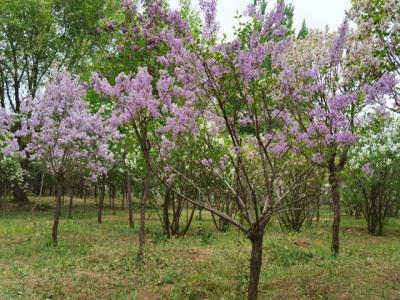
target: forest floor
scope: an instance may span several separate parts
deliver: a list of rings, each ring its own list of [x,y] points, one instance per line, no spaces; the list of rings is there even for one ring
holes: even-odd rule
[[[165,239],[156,210],[149,209],[147,216],[147,233],[146,260],[144,266],[136,263],[138,236],[138,215],[135,214],[135,229],[128,227],[127,210],[116,210],[115,216],[110,209],[105,209],[103,224],[97,224],[97,212],[93,202],[84,214],[81,200],[76,201],[72,219],[67,219],[67,207],[64,208],[59,230],[59,243],[57,247],[52,246],[50,236],[53,214],[50,204],[53,199],[45,198],[42,202],[48,211],[36,210],[33,218],[30,210],[4,207],[0,211],[0,299],[166,299],[245,299],[250,249],[250,244],[243,235],[233,228],[224,233],[217,231],[208,213],[203,212],[201,221],[196,217],[186,237]],[[365,220],[343,216],[341,231],[341,254],[335,258],[330,253],[330,210],[324,207],[319,224],[304,228],[300,233],[283,232],[275,221],[267,228],[264,244],[264,257],[260,285],[260,299],[400,299],[400,219],[390,219],[384,229],[384,237],[374,237],[367,234]]]

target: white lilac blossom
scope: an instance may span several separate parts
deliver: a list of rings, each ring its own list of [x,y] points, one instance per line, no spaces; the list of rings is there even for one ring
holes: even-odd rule
[[[400,125],[399,120],[394,120],[380,132],[374,132],[371,130],[366,134],[360,138],[358,143],[351,151],[349,155],[349,168],[354,171],[360,170],[367,175],[371,174],[375,170],[380,170],[384,168],[391,168],[394,164],[400,160]]]

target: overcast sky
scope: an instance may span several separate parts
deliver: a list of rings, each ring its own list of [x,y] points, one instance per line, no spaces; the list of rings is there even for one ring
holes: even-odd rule
[[[295,17],[294,15],[295,26],[298,31],[300,27],[303,19],[305,19],[309,27],[313,28],[324,29],[327,24],[332,29],[337,28],[343,20],[345,15],[344,11],[350,8],[350,4],[351,0],[288,0],[285,2],[294,4],[295,10]],[[237,11],[241,12],[247,7],[248,3],[254,1],[244,0],[218,0],[218,18],[222,32],[228,33],[231,37],[233,33],[232,27],[236,24],[234,17]],[[178,7],[179,0],[170,0],[173,8]],[[275,0],[270,0],[269,3],[275,3]],[[192,1],[197,4],[197,0]]]

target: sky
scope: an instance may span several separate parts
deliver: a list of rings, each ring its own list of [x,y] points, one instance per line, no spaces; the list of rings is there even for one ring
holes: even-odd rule
[[[351,0],[286,0],[287,3],[291,3],[295,6],[294,24],[297,30],[301,27],[301,24],[304,18],[309,28],[324,29],[328,25],[330,29],[335,30],[341,23],[345,16],[345,10],[350,8],[350,4]],[[251,0],[218,0],[218,20],[220,25],[221,31],[227,33],[229,37],[233,37],[233,27],[236,23],[234,17],[237,11],[242,12],[244,11],[249,3],[254,2]],[[179,0],[170,0],[172,8],[177,8],[178,6]],[[269,3],[275,3],[275,0],[270,0]],[[192,1],[197,4],[197,0]]]

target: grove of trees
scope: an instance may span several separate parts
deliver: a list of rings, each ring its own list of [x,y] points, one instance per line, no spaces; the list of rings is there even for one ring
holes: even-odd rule
[[[278,0],[269,11],[266,1],[254,0],[240,16],[241,21],[232,40],[222,35],[217,19],[217,0],[199,0],[199,12],[189,0],[181,0],[179,10],[171,10],[167,0],[78,1],[42,0],[1,0],[0,9],[0,204],[7,199],[27,206],[30,196],[55,195],[54,218],[51,237],[55,247],[62,236],[57,235],[64,195],[70,195],[69,218],[73,216],[73,198],[95,197],[98,209],[98,222],[102,224],[102,211],[108,190],[113,211],[117,195],[123,196],[121,206],[128,208],[126,223],[131,227],[139,226],[137,262],[146,265],[146,210],[160,206],[160,220],[165,235],[184,238],[197,211],[210,213],[218,231],[237,228],[251,243],[248,299],[257,299],[261,268],[263,264],[263,241],[270,223],[277,220],[284,230],[297,231],[319,219],[320,205],[328,203],[332,208],[331,252],[335,256],[340,255],[340,221],[343,214],[365,218],[365,225],[371,235],[383,235],[386,218],[398,215],[400,208],[400,88],[400,3],[396,0],[354,0],[342,24],[336,31],[310,29],[305,22],[297,35],[293,24],[294,6]],[[139,197],[140,220],[133,219],[133,201]],[[184,221],[183,213],[186,209],[188,218]]]

